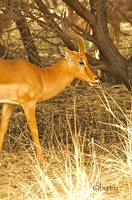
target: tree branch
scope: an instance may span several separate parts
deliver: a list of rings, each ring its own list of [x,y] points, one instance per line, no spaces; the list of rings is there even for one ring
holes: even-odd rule
[[[94,17],[92,15],[90,11],[86,8],[77,0],[72,1],[70,0],[61,0],[64,2],[70,7],[80,16],[89,23],[90,26],[96,23],[96,21]]]

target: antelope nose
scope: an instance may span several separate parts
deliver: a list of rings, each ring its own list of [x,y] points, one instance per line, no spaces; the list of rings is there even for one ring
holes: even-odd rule
[[[97,76],[95,76],[94,79],[96,83],[100,82],[99,77]]]

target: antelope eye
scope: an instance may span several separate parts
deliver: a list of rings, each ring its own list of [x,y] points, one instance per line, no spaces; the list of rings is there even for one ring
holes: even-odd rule
[[[79,61],[79,64],[83,66],[86,64],[82,61]]]

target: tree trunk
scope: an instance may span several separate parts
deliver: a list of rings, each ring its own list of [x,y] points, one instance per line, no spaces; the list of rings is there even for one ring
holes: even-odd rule
[[[17,13],[15,13],[17,16],[15,20],[16,24],[21,36],[21,38],[23,42],[24,47],[30,62],[36,65],[40,65],[41,63],[37,50],[31,35],[30,30],[27,23],[25,18],[18,9]]]
[[[41,63],[37,50],[31,35],[30,30],[28,26],[28,24],[24,15],[22,15],[20,8],[21,10],[21,2],[17,1],[8,0],[7,9],[10,9],[10,13],[11,12],[16,24],[21,36],[21,38],[23,42],[24,47],[28,57],[29,61],[36,65],[40,65]]]

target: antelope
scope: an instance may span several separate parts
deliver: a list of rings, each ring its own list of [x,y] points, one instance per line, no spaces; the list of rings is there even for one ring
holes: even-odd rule
[[[111,24],[112,29],[111,36],[113,40],[115,40],[116,47],[119,48],[120,32],[120,23],[122,22],[126,22],[127,20],[132,23],[132,1],[130,0],[108,0],[108,5],[107,16],[107,20],[109,24]],[[119,7],[119,12],[118,10]]]
[[[76,25],[85,30],[89,31],[89,27],[88,23],[75,12],[68,6],[67,8],[68,10],[68,14],[67,19]]]
[[[107,22],[112,26],[107,28],[109,28],[110,36],[114,42],[115,39],[115,44],[117,48],[119,48],[120,32],[120,24],[121,22],[125,22],[128,20],[132,22],[132,1],[130,0],[108,0],[107,7]],[[68,11],[68,20],[90,33],[91,31],[89,24],[75,12],[69,7],[67,7]],[[118,10],[119,7],[119,12]],[[122,14],[123,12],[123,16]]]
[[[4,137],[7,131],[10,117],[13,110],[14,106],[21,105],[24,111],[32,136],[36,150],[39,162],[43,162],[42,148],[39,141],[38,134],[38,130],[36,122],[35,109],[36,104],[46,100],[52,98],[57,95],[62,91],[76,78],[90,84],[91,85],[99,83],[99,79],[93,72],[90,68],[88,62],[87,58],[85,54],[85,43],[83,38],[79,35],[75,33],[67,27],[66,20],[63,20],[66,18],[65,14],[61,21],[63,31],[67,37],[78,43],[79,47],[79,52],[72,51],[65,47],[60,45],[60,51],[65,57],[61,59],[58,63],[50,67],[44,68],[40,68],[36,66],[28,61],[23,59],[5,60],[0,59],[0,103],[3,103],[2,110],[1,122],[0,131],[0,149],[1,151],[4,140]]]

